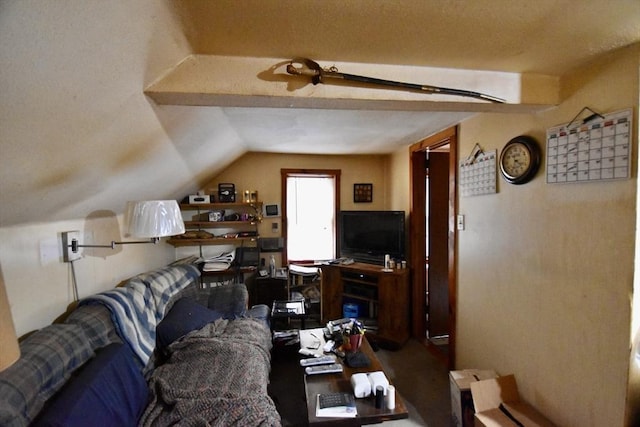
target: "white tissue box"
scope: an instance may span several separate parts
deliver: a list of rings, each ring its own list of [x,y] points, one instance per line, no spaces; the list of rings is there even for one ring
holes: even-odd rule
[[[189,195],[189,204],[198,204],[211,203],[210,196],[211,195]]]
[[[385,375],[383,371],[376,371],[368,374],[368,378],[371,385],[371,392],[374,394],[377,386],[382,386],[384,391],[385,397],[387,393],[387,387],[389,386],[389,382]]]
[[[362,398],[367,397],[371,395],[371,384],[368,377],[366,373],[356,373],[351,376],[351,382],[354,392],[354,396],[357,398]]]

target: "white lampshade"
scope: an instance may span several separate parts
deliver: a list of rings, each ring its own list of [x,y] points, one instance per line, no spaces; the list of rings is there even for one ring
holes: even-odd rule
[[[148,201],[128,202],[125,217],[125,222],[129,235],[133,237],[144,238],[156,238],[168,236],[172,236],[185,233],[185,228],[180,209],[175,200],[157,200],[155,201]]]
[[[0,371],[6,369],[18,360],[20,356],[20,351],[18,341],[16,335],[14,326],[3,279],[1,267],[0,268]]]

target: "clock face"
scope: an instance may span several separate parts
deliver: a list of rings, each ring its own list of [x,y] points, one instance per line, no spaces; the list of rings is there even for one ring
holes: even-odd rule
[[[519,143],[515,143],[505,149],[505,153],[502,164],[503,169],[505,174],[512,178],[516,178],[523,175],[531,165],[531,154],[524,144]]]
[[[508,142],[503,149],[500,156],[500,172],[506,181],[513,184],[523,184],[531,180],[535,175],[539,168],[541,156],[539,146],[533,138],[526,136],[519,136]]]

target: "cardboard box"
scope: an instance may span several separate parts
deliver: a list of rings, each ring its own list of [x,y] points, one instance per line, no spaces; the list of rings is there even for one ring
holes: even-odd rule
[[[467,370],[450,371],[450,387],[452,410],[452,425],[456,427],[472,427],[474,424],[474,416],[475,412],[470,388],[470,384],[473,382],[497,377],[496,371],[488,370],[467,369]]]
[[[475,419],[475,425],[482,427],[522,426],[527,427],[555,427],[552,423],[530,405],[520,400],[514,375],[508,375],[497,378],[474,382],[470,384],[474,405],[476,410]]]

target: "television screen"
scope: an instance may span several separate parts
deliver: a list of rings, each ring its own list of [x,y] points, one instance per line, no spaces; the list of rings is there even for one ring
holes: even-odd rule
[[[405,211],[341,211],[339,216],[340,220],[340,256],[353,259],[359,262],[383,264],[385,254],[389,254],[394,259],[405,259]]]

